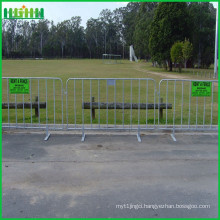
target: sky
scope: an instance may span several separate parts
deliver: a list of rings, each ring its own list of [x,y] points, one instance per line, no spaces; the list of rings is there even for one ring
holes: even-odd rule
[[[44,15],[45,19],[52,20],[56,23],[65,20],[69,19],[74,16],[79,16],[83,19],[81,25],[85,27],[86,27],[86,23],[88,19],[93,18],[98,18],[99,15],[103,8],[104,9],[110,9],[111,11],[117,8],[126,6],[128,2],[24,2],[26,3],[18,2],[3,2],[2,5],[2,10],[5,8],[21,8],[23,4],[28,8],[44,8]]]
[[[82,20],[82,21],[81,25],[85,27],[86,27],[86,23],[88,19],[93,18],[98,18],[99,15],[103,8],[104,9],[110,9],[111,11],[117,8],[126,6],[128,2],[28,2],[22,3],[22,1],[20,2],[3,2],[2,5],[2,9],[7,8],[20,8],[24,5],[28,8],[44,8],[44,15],[45,19],[52,20],[56,23],[65,20],[69,19],[74,16],[80,16]],[[217,7],[218,3],[219,2],[215,2],[213,7]],[[2,15],[3,15],[3,11],[2,10]]]

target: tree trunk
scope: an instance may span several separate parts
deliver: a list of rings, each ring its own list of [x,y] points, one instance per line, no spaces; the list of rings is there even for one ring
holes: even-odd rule
[[[43,34],[41,32],[41,57],[43,57],[42,54],[42,50],[43,38]]]
[[[169,71],[172,71],[172,61],[170,59],[169,64]]]
[[[198,59],[198,68],[202,67],[201,66],[201,46],[199,41],[199,46]]]

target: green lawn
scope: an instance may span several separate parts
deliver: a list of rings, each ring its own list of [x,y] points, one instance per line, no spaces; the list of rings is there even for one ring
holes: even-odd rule
[[[132,63],[128,61],[122,61],[122,64],[103,64],[101,60],[77,59],[75,60],[3,60],[2,65],[3,76],[12,77],[57,77],[62,79],[64,90],[66,90],[66,82],[68,78],[151,78],[155,80],[156,84],[156,104],[158,100],[159,81],[163,78],[167,78],[163,74],[176,77],[180,76],[184,76],[190,79],[202,79],[198,77],[189,69],[181,74],[176,72],[169,73],[159,68],[153,68],[151,63]],[[211,105],[212,101],[212,97],[200,97],[197,99],[191,96],[191,104],[189,107],[189,83],[184,83],[184,92],[182,97],[182,82],[176,83],[175,116],[175,124],[181,124],[188,125],[190,116],[190,124],[193,125],[196,123],[202,125],[217,124],[218,120],[218,89],[216,83],[214,86],[213,106]],[[38,89],[38,80],[31,80],[31,84],[32,92],[27,95],[16,95],[16,102],[22,102],[24,97],[24,102],[30,102],[30,98],[34,101],[35,96],[39,96],[39,101],[47,101],[48,105],[48,122],[58,124],[62,122],[62,102],[61,85],[60,81],[47,80],[47,97],[46,94],[46,84],[45,80],[39,80],[39,91]],[[68,82],[68,123],[73,123],[82,124],[82,80],[75,80],[75,91],[74,88],[74,80]],[[107,95],[106,80],[99,81],[99,95],[98,92],[98,81],[85,80],[83,85],[84,87],[84,101],[89,102],[92,95],[97,102],[99,97],[100,102],[106,102]],[[116,87],[112,86],[108,86],[108,102],[123,102],[123,97],[126,104],[131,102],[131,81],[124,81],[124,97],[123,94],[123,81],[116,81]],[[108,110],[108,124],[122,124],[124,120],[124,124],[138,124],[138,110],[132,110],[132,119],[130,110],[124,110],[124,119],[122,114],[123,110]],[[154,103],[154,91],[155,89],[153,81],[148,80],[148,85],[146,81],[140,81],[140,99],[141,103]],[[161,83],[161,96],[165,102],[172,103],[174,109],[174,83],[170,82],[168,86],[168,94],[166,88],[166,82]],[[17,111],[17,123],[30,122],[39,123],[39,118],[34,116],[34,109],[32,112],[33,117],[31,117],[31,110],[25,109],[24,111],[21,109]],[[154,110],[140,110],[140,124],[146,124],[146,117],[148,125],[158,121],[158,111],[156,110],[154,118]],[[7,81],[3,79],[2,88],[2,102],[7,102],[8,97],[10,102],[15,102],[15,95],[7,94]],[[137,79],[132,82],[132,103],[138,103],[139,95],[139,83]],[[100,121],[101,124],[106,124],[107,110],[100,110],[100,119],[98,115],[99,110],[96,110],[96,118],[91,122],[96,124]],[[173,109],[171,110],[164,110],[164,116],[160,123],[165,124],[173,124]],[[91,114],[90,110],[84,110],[84,123],[88,125],[91,121]],[[63,115],[64,123],[66,123],[66,97],[64,93],[63,98]],[[40,123],[46,123],[46,110],[40,110]],[[9,112],[10,123],[16,122],[15,110],[11,109]],[[8,123],[8,109],[2,111],[2,117],[3,123]],[[161,72],[161,75],[156,75],[151,72]],[[90,97],[90,86],[92,86],[92,93]],[[213,110],[211,117],[211,109]],[[196,108],[198,111],[196,115]]]

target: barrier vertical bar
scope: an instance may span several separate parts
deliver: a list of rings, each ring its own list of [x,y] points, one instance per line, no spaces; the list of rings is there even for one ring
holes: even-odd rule
[[[55,124],[56,120],[55,117],[56,119],[55,113],[56,115],[55,106],[55,81],[53,78],[53,89],[54,103],[54,130],[55,128]]]
[[[155,106],[156,102],[156,85],[154,81],[154,128],[154,130],[156,126],[155,122],[156,118],[155,119],[156,115],[156,111],[155,110],[156,110]]]
[[[69,80],[67,80],[66,85],[66,93],[65,91],[66,97],[66,128],[68,131],[68,84]]]
[[[81,141],[84,142],[85,140],[84,125],[84,107],[83,105],[82,112],[82,136]],[[84,106],[84,81],[82,78],[82,103]]]
[[[175,112],[176,98],[176,80],[173,82],[175,82],[174,85],[174,105],[173,120],[173,134],[172,132],[171,136],[174,142],[175,140],[176,142],[175,133]]]
[[[203,117],[203,129],[205,126],[205,114],[206,108],[205,110],[206,104],[206,97],[204,97],[204,104]]]
[[[16,129],[17,127],[17,94],[15,94],[15,107],[16,121]]]
[[[62,107],[61,106],[62,112],[62,129],[64,129],[64,123],[63,110],[63,92],[64,94],[63,87],[63,83],[61,79],[61,99],[62,99],[61,103]]]
[[[38,102],[38,116],[39,128],[40,126],[40,102],[39,104],[40,100],[39,85],[39,78],[38,81],[38,100],[37,98]],[[47,103],[46,104],[47,106]]]
[[[140,133],[140,78],[139,80],[139,84],[138,97],[139,97],[138,100],[138,132],[137,136],[138,142],[141,142]]]
[[[123,93],[122,97],[123,101],[122,99],[123,103],[123,114],[122,119],[123,129],[124,127],[124,80],[121,82],[123,82],[122,89],[123,89]]]
[[[106,80],[106,91],[107,89],[106,94],[107,104],[106,115],[106,119],[107,129],[108,127],[108,80]]]
[[[9,103],[9,81],[7,77],[7,95],[8,109],[8,124],[10,128],[10,116]]]
[[[92,129],[92,82],[90,78],[90,126]]]
[[[148,80],[147,78],[146,85],[146,129],[148,125]]]
[[[211,117],[210,128],[212,128],[213,112],[213,103],[214,97],[213,99],[214,93],[214,81],[212,84],[212,95],[211,102],[212,100],[211,107]]]
[[[46,141],[49,139],[50,135],[49,131],[48,118],[48,101],[47,86],[47,79],[45,80],[46,92],[46,137],[43,139]]]
[[[99,129],[100,127],[100,80],[98,80],[98,110],[99,114],[98,112],[98,117]]]
[[[114,128],[116,128],[116,81],[115,79],[114,88]]]
[[[47,78],[45,81],[46,92],[45,90],[46,94],[45,95],[46,97],[46,124],[48,124],[48,109],[47,96]]]
[[[132,129],[132,78],[131,80],[131,92],[130,96],[131,100],[130,99],[131,104],[130,109],[130,129]]]
[[[23,107],[23,124],[25,128],[25,117],[24,104],[24,94],[22,95]]]
[[[166,127],[167,127],[168,113],[168,108],[167,110],[168,106],[168,81],[167,79],[167,83],[166,94]]]
[[[161,100],[160,96],[161,98],[160,93],[160,84],[159,82],[159,86],[158,99],[158,126],[160,123],[160,105]]]
[[[198,117],[198,97],[196,97],[196,128],[197,130]]]
[[[189,111],[188,124],[188,128],[190,128],[190,121],[191,107],[191,82],[190,80],[189,93]]]
[[[184,87],[184,83],[182,80],[182,96],[181,109],[181,127],[182,129],[182,125],[183,113],[183,99]]]
[[[31,109],[31,127],[32,125],[32,80],[30,78],[30,95]]]
[[[74,80],[74,125],[76,129],[76,87],[75,78]]]

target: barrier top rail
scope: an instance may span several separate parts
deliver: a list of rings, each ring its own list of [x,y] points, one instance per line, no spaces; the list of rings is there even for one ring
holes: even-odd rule
[[[30,77],[26,76],[28,77],[2,77],[2,79],[8,79],[15,78],[28,79],[26,78],[31,79],[53,79],[54,81],[54,79],[62,81],[62,79],[57,77]]]
[[[67,85],[68,81],[73,80],[150,80],[155,82],[156,83],[154,79],[150,78],[69,78],[66,82]]]
[[[190,79],[163,79],[161,80],[160,80],[159,84],[163,81],[181,81],[179,82],[186,81],[186,82],[193,81],[199,81],[204,82],[202,81],[213,82],[217,82],[219,81],[214,79],[212,80],[206,80],[202,79],[204,80]]]

